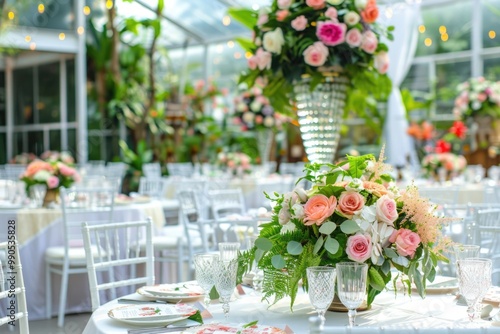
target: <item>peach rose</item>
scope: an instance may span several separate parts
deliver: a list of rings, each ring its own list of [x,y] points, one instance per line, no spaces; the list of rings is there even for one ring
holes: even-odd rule
[[[376,36],[373,32],[368,30],[363,33],[362,36],[361,48],[366,52],[370,54],[373,54],[377,48],[378,44],[378,41]]]
[[[76,170],[75,169],[68,166],[64,164],[60,163],[58,164],[59,172],[64,176],[73,176],[76,172]]]
[[[395,230],[392,234],[389,239],[390,242],[395,244],[396,246],[397,253],[402,256],[410,256],[410,259],[414,257],[416,250],[421,241],[421,240],[418,234],[410,230],[406,229],[401,229],[399,230]]]
[[[374,66],[377,71],[382,74],[386,73],[389,67],[389,56],[387,52],[383,51],[381,51],[375,56],[374,61]]]
[[[324,15],[332,20],[336,20],[338,17],[338,13],[335,7],[330,7],[325,11]]]
[[[269,69],[271,68],[272,56],[270,52],[266,51],[265,51],[261,48],[260,48],[256,51],[257,65],[257,66],[260,70]]]
[[[289,14],[289,11],[285,9],[277,11],[276,16],[277,21],[281,21],[280,22],[284,21]]]
[[[278,0],[277,2],[278,8],[283,9],[287,9],[291,6],[292,0]]]
[[[348,31],[345,38],[347,43],[350,47],[359,47],[361,44],[362,39],[362,35],[360,31],[357,29],[355,28]]]
[[[329,54],[328,48],[321,42],[318,41],[307,47],[305,51],[303,52],[304,60],[309,65],[318,67],[323,65],[326,61]]]
[[[371,257],[372,248],[371,239],[370,235],[358,234],[351,236],[347,239],[346,252],[348,258],[356,262],[362,263]]]
[[[398,217],[396,202],[387,195],[384,195],[378,199],[376,203],[376,212],[378,221],[386,223],[387,225],[394,226],[393,223]]]
[[[338,200],[337,209],[340,213],[348,218],[350,218],[364,207],[366,200],[364,196],[355,191],[346,191],[342,192]]]
[[[254,55],[247,59],[247,64],[250,70],[255,70],[257,68],[258,58]]]
[[[49,171],[47,172],[52,172],[53,168],[51,164],[47,162],[40,160],[35,160],[27,166],[26,170],[23,175],[23,176],[27,177],[31,177],[35,175],[38,172],[42,170]]]
[[[363,187],[364,189],[378,197],[380,197],[384,195],[387,195],[388,193],[387,189],[381,184],[369,181],[365,181],[364,183],[363,181]]]
[[[329,198],[321,194],[312,196],[305,204],[304,207],[304,216],[305,214],[304,224],[309,226],[315,224],[320,225],[332,215],[335,210],[337,204],[337,200],[334,196],[330,196]]]
[[[379,15],[379,12],[377,6],[369,3],[361,13],[361,17],[365,22],[370,24],[375,22]]]
[[[310,7],[314,8],[315,9],[321,9],[325,7],[325,0],[306,0],[306,4]]]
[[[308,22],[304,15],[301,15],[291,21],[291,27],[297,31],[301,31],[305,29],[307,25]]]

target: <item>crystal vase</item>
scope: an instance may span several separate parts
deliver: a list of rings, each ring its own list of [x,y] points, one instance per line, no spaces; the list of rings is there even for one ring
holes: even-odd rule
[[[294,86],[294,95],[302,140],[307,157],[310,162],[323,163],[332,163],[335,156],[339,141],[346,97],[346,93],[349,83],[349,79],[339,73],[325,73],[323,82],[319,84],[311,91],[310,86],[311,78],[307,77],[298,82]]]
[[[269,162],[269,158],[272,146],[273,138],[273,131],[270,129],[266,129],[262,130],[257,130],[256,133],[256,139],[261,162],[262,166],[267,166],[265,165]]]

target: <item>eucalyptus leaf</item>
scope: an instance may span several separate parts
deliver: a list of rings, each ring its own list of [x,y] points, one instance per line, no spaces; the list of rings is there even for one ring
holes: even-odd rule
[[[409,263],[409,261],[406,257],[400,256],[397,257],[392,259],[393,262],[400,265],[404,267],[408,267]]]
[[[329,236],[326,239],[324,246],[327,251],[332,254],[336,254],[339,248],[339,242],[335,239],[334,239]]]
[[[272,249],[273,245],[271,241],[269,239],[260,237],[261,238],[257,238],[255,242],[255,246],[263,251],[269,251]]]
[[[292,255],[299,255],[302,253],[303,249],[302,245],[299,242],[295,241],[291,240],[293,241],[289,241],[287,245],[287,252]]]
[[[258,262],[260,261],[265,252],[261,249],[256,249],[255,254],[255,261]]]
[[[388,248],[385,248],[384,250],[384,254],[385,253],[387,257],[392,258],[390,259],[398,257],[397,253],[392,249]]]
[[[356,222],[352,220],[345,220],[340,226],[342,232],[346,234],[353,234],[361,230],[360,229],[360,228]]]
[[[323,245],[324,243],[324,237],[321,235],[317,240],[314,247],[313,252],[313,254],[317,254]]]
[[[319,228],[319,232],[323,234],[329,235],[335,230],[337,226],[334,222],[328,221],[324,223],[323,223],[321,227]]]
[[[273,266],[273,267],[279,270],[284,268],[286,264],[285,260],[282,256],[278,254],[279,255],[275,255],[271,258],[271,262]]]

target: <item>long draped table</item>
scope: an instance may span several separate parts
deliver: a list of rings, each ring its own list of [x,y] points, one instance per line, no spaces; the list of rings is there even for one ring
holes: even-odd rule
[[[457,299],[453,294],[427,295],[426,299],[421,299],[416,293],[411,296],[406,295],[401,292],[387,291],[380,294],[368,311],[359,312],[355,322],[359,325],[356,330],[366,329],[366,333],[382,332],[386,330],[401,330],[401,333],[427,333],[431,334],[458,333],[500,333],[500,324],[483,320],[479,320],[471,325],[468,320],[465,306],[456,305]],[[261,296],[250,289],[244,288],[245,294],[230,303],[229,323],[244,324],[258,320],[259,324],[275,326],[283,329],[287,327],[297,334],[305,334],[309,332],[308,319],[316,314],[305,293],[299,293],[292,312],[289,305],[289,299],[284,299],[271,306],[266,302],[261,302]],[[140,327],[119,322],[108,317],[108,311],[125,304],[119,304],[116,300],[107,303],[98,308],[92,315],[83,333],[88,334],[126,334],[128,329]],[[346,327],[348,320],[346,313],[326,312],[326,326],[334,326],[335,333],[348,333]],[[221,323],[225,322],[221,304],[213,302],[208,309],[213,318],[204,319],[205,323],[217,322]],[[135,293],[125,298],[142,299],[139,294]]]
[[[23,268],[23,273],[26,290],[26,297],[28,306],[29,320],[36,320],[45,318],[45,303],[48,296],[45,286],[45,251],[49,246],[62,246],[64,241],[61,209],[25,209],[18,209],[0,210],[0,240],[6,240],[9,221],[15,221],[15,230],[20,243],[20,255]],[[140,220],[151,217],[155,225],[159,230],[165,223],[165,218],[163,212],[163,206],[161,202],[152,201],[148,203],[138,204],[119,205],[115,206],[113,218],[114,222],[120,222]],[[78,313],[91,311],[91,303],[87,275],[70,275],[66,309],[66,313]],[[60,276],[56,274],[53,278],[52,300],[53,304],[53,316],[58,311],[59,297]],[[81,221],[97,221],[105,219],[103,212],[95,211],[82,212]],[[0,317],[6,309],[0,303]]]

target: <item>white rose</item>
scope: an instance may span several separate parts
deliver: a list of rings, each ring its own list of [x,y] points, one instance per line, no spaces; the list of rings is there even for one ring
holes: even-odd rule
[[[281,28],[278,28],[274,30],[266,33],[265,32],[263,39],[263,46],[267,51],[279,54],[281,53],[282,46],[283,46],[285,41],[284,40],[283,34]]]
[[[259,111],[262,107],[262,105],[259,101],[255,100],[250,104],[250,109],[255,112]]]
[[[246,123],[252,123],[254,119],[255,115],[251,112],[245,112],[242,117],[243,121]]]
[[[303,188],[297,187],[292,191],[296,193],[301,202],[306,202],[308,198],[306,191]]]
[[[237,104],[236,109],[238,111],[242,112],[246,110],[247,108],[246,104],[242,102],[241,102]]]
[[[293,216],[291,217],[296,218],[302,220],[305,216],[303,205],[297,203],[292,206]]]
[[[363,9],[366,7],[368,1],[366,0],[355,0],[355,4],[356,8]]]
[[[359,192],[363,190],[364,190],[363,183],[363,181],[359,179],[355,178],[346,186],[346,190],[350,191],[348,190]]]
[[[280,233],[283,234],[287,233],[288,232],[293,232],[296,228],[295,224],[291,223],[293,222],[288,222],[288,223],[283,225],[281,230]]]
[[[328,3],[332,5],[339,5],[345,1],[343,0],[327,0],[327,4]]]
[[[265,127],[272,127],[274,124],[274,120],[272,116],[266,116],[263,123]]]
[[[262,42],[260,37],[256,37],[254,43],[257,47],[261,46]]]
[[[345,14],[344,18],[344,22],[350,26],[356,25],[360,20],[360,18],[359,14],[353,11],[349,11],[349,12]]]
[[[279,223],[282,225],[283,225],[287,224],[290,220],[291,216],[290,214],[288,205],[283,205],[283,206],[278,214]]]
[[[44,182],[46,182],[51,175],[50,172],[49,172],[45,170],[41,170],[34,174],[33,179],[37,181]]]

